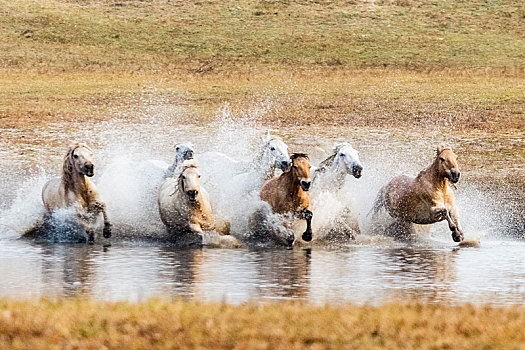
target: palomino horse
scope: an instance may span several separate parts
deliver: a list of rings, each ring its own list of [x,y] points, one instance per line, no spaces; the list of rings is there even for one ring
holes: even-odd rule
[[[188,239],[186,238],[195,239],[202,243],[202,236],[205,231],[210,231],[215,230],[220,234],[229,234],[229,223],[221,223],[221,225],[214,219],[207,191],[200,186],[200,176],[197,164],[195,160],[188,160],[183,163],[182,171],[177,179],[173,178],[167,178],[160,188],[158,194],[158,202],[161,219],[168,229],[169,234],[176,232],[182,234],[176,238]],[[189,232],[190,236],[183,237]]]
[[[306,230],[302,235],[303,240],[308,241],[312,241],[312,235],[311,222],[313,214],[310,210],[310,202],[309,191],[311,183],[310,176],[310,166],[307,155],[302,153],[296,153],[291,156],[292,163],[290,168],[278,177],[273,178],[267,181],[262,187],[260,193],[260,198],[271,205],[273,212],[281,214],[288,213],[292,213],[306,220],[307,226]]]
[[[414,178],[403,175],[395,178],[380,190],[372,209],[375,215],[383,206],[391,216],[405,223],[432,224],[443,220],[447,220],[454,242],[461,242],[464,237],[459,223],[458,212],[455,202],[454,192],[449,186],[449,180],[454,188],[460,177],[456,154],[448,147],[438,147],[435,158],[432,164],[423,170]]]
[[[111,237],[111,225],[108,219],[105,204],[98,199],[98,194],[96,188],[88,178],[94,176],[93,152],[89,146],[83,143],[78,143],[70,148],[64,159],[63,166],[62,177],[49,180],[44,186],[42,192],[43,203],[49,214],[58,208],[76,207],[79,222],[85,230],[88,235],[88,239],[90,243],[94,242],[95,225],[99,214],[102,213],[104,221],[103,236],[107,238]]]

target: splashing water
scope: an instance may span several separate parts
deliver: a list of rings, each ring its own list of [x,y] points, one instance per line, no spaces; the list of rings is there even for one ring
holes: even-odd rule
[[[233,115],[227,104],[219,110],[214,121],[207,125],[175,124],[174,117],[186,113],[165,103],[159,103],[149,95],[143,100],[144,106],[140,111],[139,122],[131,123],[119,118],[106,122],[90,125],[69,125],[68,129],[55,125],[40,131],[42,137],[55,137],[59,140],[71,139],[87,141],[94,145],[97,168],[94,180],[99,190],[101,199],[106,202],[110,219],[114,225],[116,236],[153,237],[164,234],[164,228],[158,213],[156,191],[162,180],[163,172],[173,159],[175,143],[189,141],[195,145],[197,156],[216,151],[244,165],[256,158],[267,130],[258,121],[270,107],[262,105],[238,117]],[[378,190],[394,176],[403,173],[414,175],[429,163],[436,140],[425,140],[419,144],[412,142],[398,142],[386,132],[370,132],[353,146],[360,150],[364,167],[361,180],[348,176],[344,187],[338,195],[322,194],[312,200],[314,237],[321,238],[345,223],[345,215],[350,212],[358,220],[361,231],[366,234],[369,222],[368,213]],[[3,237],[17,237],[40,221],[44,211],[41,200],[41,188],[50,175],[42,169],[36,169],[32,173],[6,183],[8,195],[0,207],[0,228]],[[225,177],[222,187],[204,184],[210,195],[215,213],[231,222],[232,234],[242,239],[252,234],[250,218],[264,206],[256,190],[246,193],[247,183],[232,181],[231,164],[219,163],[204,176]],[[519,219],[501,209],[496,196],[489,196],[474,184],[460,183],[457,199],[462,223],[467,235],[485,236],[505,233],[509,221],[520,227]],[[315,154],[329,154],[329,152],[319,152],[318,144],[331,145],[348,139],[334,130],[332,139],[329,133],[321,138],[313,127],[310,133],[304,133],[300,141],[292,137],[292,145],[297,150]],[[431,235],[439,239],[450,240],[445,222],[431,226]],[[65,149],[53,149],[55,160],[46,169],[59,170],[61,154]],[[269,213],[265,222],[270,226],[278,225],[280,218]],[[291,140],[285,136],[292,130],[283,129],[284,141]],[[317,165],[322,159],[313,157],[312,164]],[[285,235],[286,230],[278,228],[279,235]],[[67,136],[58,130],[71,130]]]

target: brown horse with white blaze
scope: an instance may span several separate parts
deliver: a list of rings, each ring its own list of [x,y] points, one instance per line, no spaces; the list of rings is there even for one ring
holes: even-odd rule
[[[101,212],[104,220],[103,237],[107,238],[111,237],[111,225],[108,218],[105,204],[99,200],[98,193],[93,183],[88,179],[94,175],[94,170],[93,151],[86,143],[79,143],[70,147],[64,159],[61,178],[55,178],[48,181],[44,186],[42,192],[42,199],[45,207],[50,215],[54,210],[61,208],[76,207],[79,222],[87,232],[89,244],[94,242],[95,225],[97,221],[97,218]]]
[[[292,165],[289,169],[279,176],[271,179],[266,182],[261,189],[260,194],[260,198],[270,204],[274,212],[279,214],[292,213],[306,220],[307,226],[306,230],[302,235],[303,240],[308,241],[312,241],[312,235],[311,222],[313,214],[310,210],[310,203],[309,190],[311,185],[310,174],[310,166],[307,155],[302,153],[296,153],[290,157]]]
[[[451,186],[455,188],[455,184],[459,181],[460,173],[456,155],[450,147],[438,147],[433,163],[423,170],[414,178],[403,175],[395,178],[380,190],[372,209],[375,215],[383,206],[389,215],[406,223],[424,224],[432,224],[440,221],[447,220],[454,242],[461,242],[464,237],[460,226],[457,207],[455,203],[455,196]]]

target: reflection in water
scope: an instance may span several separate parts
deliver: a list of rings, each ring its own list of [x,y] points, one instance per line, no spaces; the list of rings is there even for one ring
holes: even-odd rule
[[[454,245],[437,242],[411,243],[390,242],[379,245],[356,245],[330,250],[317,247],[311,249],[178,249],[155,243],[142,244],[118,242],[107,248],[78,244],[66,244],[38,245],[18,240],[2,240],[0,246],[0,296],[24,298],[83,296],[101,300],[120,300],[137,301],[155,297],[202,301],[216,301],[236,304],[244,302],[265,302],[275,300],[306,300],[318,304],[347,302],[379,304],[386,302],[412,299],[427,302],[441,301],[459,303],[525,304],[525,243],[517,241],[485,241],[480,248],[456,249]]]

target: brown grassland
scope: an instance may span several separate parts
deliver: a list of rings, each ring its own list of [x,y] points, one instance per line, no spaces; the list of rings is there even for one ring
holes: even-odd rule
[[[17,136],[0,142],[25,149],[42,142],[53,142],[33,137],[18,137],[57,122],[79,121],[94,122],[115,118],[115,108],[131,121],[139,97],[150,88],[168,104],[184,107],[185,114],[174,117],[176,123],[207,123],[224,103],[228,101],[234,113],[247,110],[255,103],[268,100],[277,105],[258,122],[275,128],[321,126],[352,129],[362,133],[374,129],[386,129],[400,139],[435,133],[445,134],[470,150],[461,157],[467,169],[479,168],[478,179],[489,176],[525,184],[525,2],[512,0],[385,0],[309,1],[269,0],[255,1],[39,0],[0,1],[0,131],[17,130]],[[523,349],[525,345],[525,311],[522,307],[512,308],[408,304],[404,305],[321,307],[294,302],[261,306],[152,301],[134,304],[71,300],[14,301],[2,300],[0,304],[0,348],[238,348],[346,348]]]
[[[185,349],[193,348],[234,349],[320,349],[331,348],[380,349],[522,349],[525,342],[525,311],[522,307],[512,308],[410,304],[387,304],[379,307],[350,305],[338,307],[290,303],[263,305],[245,305],[235,306],[217,303],[207,304],[153,300],[142,303],[107,303],[76,299],[56,301],[44,300],[38,302],[0,301],[0,348],[50,348],[81,349],[126,348],[138,349],[161,348]]]

